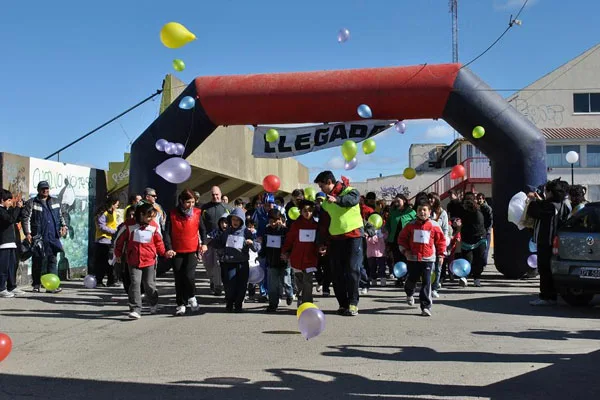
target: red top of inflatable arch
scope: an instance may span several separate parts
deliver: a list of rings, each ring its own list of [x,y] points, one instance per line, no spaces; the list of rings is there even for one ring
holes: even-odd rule
[[[461,64],[442,64],[396,67],[268,74],[199,77],[194,80],[198,98],[211,121],[217,125],[233,125],[349,121],[358,120],[357,107],[361,104],[370,105],[374,119],[400,119],[441,118],[442,114]]]

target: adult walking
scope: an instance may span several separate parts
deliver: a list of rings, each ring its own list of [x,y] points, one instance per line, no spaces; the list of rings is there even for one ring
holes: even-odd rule
[[[211,201],[202,206],[201,223],[201,248],[203,263],[210,281],[210,289],[213,294],[217,296],[222,295],[223,287],[217,253],[215,247],[206,247],[207,239],[207,233],[214,231],[218,229],[218,222],[223,214],[230,214],[221,199],[221,189],[217,186],[211,187]]]
[[[97,211],[94,218],[95,224],[94,268],[94,274],[99,288],[104,286],[113,287],[117,286],[116,279],[116,274],[113,266],[109,262],[112,244],[113,235],[117,232],[117,218],[116,211],[119,206],[119,201],[117,197],[113,196],[109,196],[101,207]],[[103,282],[105,275],[107,278],[107,282],[105,286]]]
[[[320,246],[320,252],[328,252],[332,269],[335,294],[339,305],[338,314],[349,316],[354,316],[358,315],[360,269],[362,261],[362,239],[364,232],[363,220],[361,216],[359,204],[360,195],[358,191],[350,186],[348,180],[343,177],[341,181],[337,181],[332,171],[324,171],[318,174],[314,181],[327,196],[322,205],[324,212],[320,216],[321,235],[318,242]]]
[[[164,231],[166,219],[166,214],[163,208],[157,201],[158,198],[156,190],[150,187],[144,189],[144,200],[153,206],[157,212],[154,220],[158,225],[161,229],[161,231]]]
[[[63,248],[60,238],[67,234],[67,227],[58,200],[50,196],[50,187],[47,181],[40,181],[37,186],[38,195],[27,201],[23,211],[23,229],[28,241],[33,244],[34,250],[32,258],[32,283],[34,292],[40,292],[41,280],[42,272],[56,275],[58,272],[56,256]],[[62,291],[60,287],[55,290],[45,290],[49,293],[58,293]]]
[[[195,276],[196,268],[201,251],[200,233],[201,217],[201,210],[195,207],[195,197],[192,191],[185,188],[178,197],[178,206],[169,212],[167,216],[164,237],[167,257],[171,258],[174,273],[177,307],[174,315],[185,315],[187,304],[193,312],[198,311],[198,305],[196,297]]]
[[[491,241],[491,237],[493,225],[493,211],[491,206],[487,203],[485,195],[482,193],[477,193],[476,200],[484,217],[484,227],[486,231],[486,247],[484,255],[484,259],[487,265],[488,260]]]

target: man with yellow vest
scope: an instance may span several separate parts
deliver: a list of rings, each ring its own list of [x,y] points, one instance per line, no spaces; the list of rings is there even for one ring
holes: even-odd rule
[[[112,237],[117,228],[117,218],[116,211],[119,206],[119,199],[112,195],[106,199],[104,203],[97,211],[94,218],[96,227],[95,238],[94,265],[94,273],[97,283],[97,287],[104,287],[103,281],[105,274],[107,277],[107,286],[112,287],[118,286],[116,273],[113,266],[109,262]]]
[[[322,205],[322,211],[319,222],[320,228],[319,242],[321,254],[327,252],[329,256],[335,294],[339,304],[338,314],[348,316],[358,316],[360,268],[363,260],[362,240],[364,224],[361,216],[359,203],[360,195],[357,190],[349,186],[349,181],[344,177],[338,182],[331,171],[323,171],[313,180],[327,196]]]

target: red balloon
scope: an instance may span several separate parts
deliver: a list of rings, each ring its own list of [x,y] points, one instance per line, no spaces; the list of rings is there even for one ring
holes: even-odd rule
[[[0,333],[0,362],[2,361],[8,356],[12,349],[12,342],[9,336],[3,333]]]
[[[280,187],[280,180],[278,176],[274,175],[267,175],[263,180],[263,187],[266,192],[268,192],[273,193],[278,191]]]
[[[457,165],[452,168],[451,173],[450,175],[451,179],[457,179],[465,176],[466,171],[465,170],[464,166],[460,165]]]

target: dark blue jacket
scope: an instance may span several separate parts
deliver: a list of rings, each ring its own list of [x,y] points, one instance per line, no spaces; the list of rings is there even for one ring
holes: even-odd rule
[[[256,242],[256,235],[246,228],[245,227],[245,213],[239,208],[235,208],[229,216],[228,219],[229,226],[226,231],[215,238],[212,243],[214,248],[223,250],[222,263],[247,263],[249,260],[249,250],[251,249],[257,253],[260,249],[260,244]],[[242,248],[238,249],[231,246],[227,246],[228,242],[234,241],[237,236],[243,243]],[[241,222],[241,226],[236,229],[232,227],[231,220],[233,216],[240,218]],[[248,239],[252,240],[253,244],[249,246],[244,243]]]
[[[55,253],[62,250],[62,245],[60,241],[60,229],[66,225],[65,221],[61,212],[61,206],[57,199],[48,196],[45,203],[37,196],[25,202],[22,217],[22,224],[25,235],[30,234],[34,236],[40,235],[45,245],[51,246],[45,246],[47,254],[52,248]]]
[[[261,246],[261,250],[258,255],[261,257],[265,257],[266,261],[266,266],[269,268],[287,268],[287,262],[281,260],[281,249],[285,241],[285,236],[287,232],[287,228],[284,226],[276,228],[270,227],[272,226],[267,226],[264,233]],[[280,248],[268,247],[268,235],[276,236],[280,236]]]

